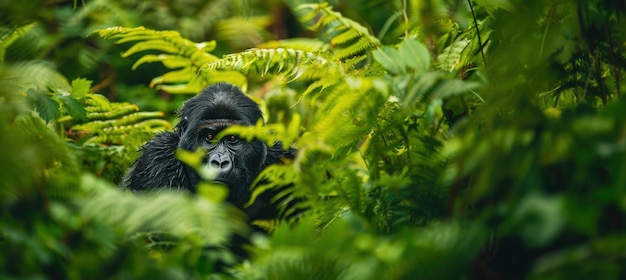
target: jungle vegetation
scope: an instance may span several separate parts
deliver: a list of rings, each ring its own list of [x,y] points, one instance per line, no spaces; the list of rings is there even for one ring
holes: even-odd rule
[[[0,0],[0,252],[0,279],[538,279],[626,279],[626,98],[626,2],[614,0],[359,0],[355,1],[259,0],[141,0],[27,1]],[[277,198],[286,202],[279,220],[251,221],[269,232],[252,237],[248,259],[239,262],[227,248],[230,234],[249,232],[249,225],[236,209],[219,199],[219,189],[206,188],[197,195],[171,191],[135,195],[117,186],[144,143],[157,133],[172,128],[180,104],[205,86],[222,81],[237,85],[262,106],[267,125],[237,132],[299,149],[297,159],[262,172],[253,190],[254,194],[292,184],[293,193],[278,193]],[[296,219],[287,219],[294,206],[306,210]],[[163,233],[176,238],[166,242],[153,236]]]

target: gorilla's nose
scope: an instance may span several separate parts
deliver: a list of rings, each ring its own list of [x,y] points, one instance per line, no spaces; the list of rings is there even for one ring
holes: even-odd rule
[[[210,165],[216,168],[217,168],[220,173],[226,173],[230,171],[232,167],[232,162],[229,157],[228,155],[220,154],[212,154],[209,160]]]

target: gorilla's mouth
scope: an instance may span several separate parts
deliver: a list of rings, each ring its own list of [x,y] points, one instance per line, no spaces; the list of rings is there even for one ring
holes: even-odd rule
[[[220,184],[228,186],[229,184],[226,180],[219,178],[215,179],[211,182],[213,183]]]

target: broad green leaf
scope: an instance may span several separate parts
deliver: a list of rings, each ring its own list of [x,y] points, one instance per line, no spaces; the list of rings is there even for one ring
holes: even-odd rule
[[[90,81],[84,78],[78,78],[71,81],[72,87],[71,95],[73,98],[77,98],[85,96],[86,94],[90,92],[92,81]]]
[[[405,73],[405,66],[404,62],[400,58],[400,53],[394,48],[388,46],[384,46],[379,50],[375,50],[373,53],[374,59],[378,62],[391,74],[398,74]]]
[[[59,98],[63,104],[65,109],[70,116],[74,119],[76,119],[84,121],[86,120],[86,112],[84,106],[79,102],[75,99],[69,96],[60,96]]]
[[[29,89],[27,94],[29,99],[33,101],[36,110],[39,115],[45,122],[49,122],[57,117],[59,113],[59,104],[51,97],[47,95],[42,94],[32,89]]]
[[[405,38],[400,45],[399,50],[400,56],[397,57],[406,63],[408,67],[418,72],[427,71],[430,65],[431,61],[430,54],[428,48],[423,44],[414,39],[410,38]]]
[[[439,64],[439,68],[446,71],[454,71],[459,69],[466,64],[468,59],[463,53],[469,45],[470,40],[460,40],[455,42],[447,47],[438,55],[437,60]]]

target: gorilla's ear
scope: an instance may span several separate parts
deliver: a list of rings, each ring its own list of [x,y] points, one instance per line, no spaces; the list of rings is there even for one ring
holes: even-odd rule
[[[179,123],[175,126],[175,131],[179,137],[178,147],[191,151],[195,150],[197,148],[196,138],[198,132],[194,129],[189,129],[190,123],[188,116],[181,116]]]
[[[189,117],[185,115],[181,115],[179,119],[179,121],[175,127],[175,130],[182,136],[188,128],[189,124]]]

